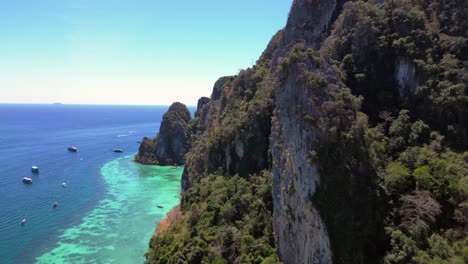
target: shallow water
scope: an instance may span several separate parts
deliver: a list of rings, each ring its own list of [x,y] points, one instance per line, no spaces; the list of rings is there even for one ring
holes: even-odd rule
[[[146,166],[134,163],[132,155],[124,158],[117,159],[105,164],[101,170],[104,180],[108,187],[104,199],[99,202],[96,208],[83,218],[82,222],[64,231],[56,247],[45,254],[37,258],[37,263],[90,263],[94,262],[101,263],[143,263],[148,243],[156,225],[179,200],[181,168],[175,169],[168,167]]]
[[[164,170],[160,171],[155,167],[145,167],[131,162],[131,156],[138,151],[138,143],[144,136],[153,137],[159,129],[161,118],[167,107],[129,106],[18,105],[0,105],[0,264],[33,263],[37,260],[59,263],[65,259],[70,258],[102,263],[107,256],[137,258],[130,263],[139,263],[146,249],[150,233],[155,229],[155,222],[169,209],[166,205],[162,210],[154,209],[153,203],[165,202],[158,200],[170,198],[177,202],[179,197],[158,197],[164,184],[158,184],[159,181],[167,181]],[[127,253],[124,249],[114,250],[122,240],[112,239],[112,235],[133,240],[125,246],[142,245],[142,248]],[[69,153],[66,148],[75,144],[78,148],[78,153]],[[29,185],[21,182],[21,177],[29,177],[33,179],[33,183]],[[138,241],[132,233],[138,234],[135,226],[140,226],[142,239]],[[31,165],[39,166],[40,174],[31,174]],[[145,201],[141,198],[144,193],[152,193],[153,197]],[[125,153],[115,153],[111,151],[116,148],[124,149]],[[19,225],[22,218],[28,219],[26,225]],[[130,234],[121,233],[117,235],[118,230],[128,230]],[[51,206],[56,201],[60,204],[56,209]],[[63,182],[67,182],[67,188],[62,187]]]

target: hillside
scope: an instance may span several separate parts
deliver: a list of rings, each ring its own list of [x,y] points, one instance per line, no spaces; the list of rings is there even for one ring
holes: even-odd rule
[[[468,92],[467,88],[468,8],[464,1],[405,0],[373,1],[294,0],[286,27],[275,35],[254,67],[241,71],[238,75],[221,78],[215,83],[211,97],[200,99],[195,118],[189,124],[190,135],[182,184],[184,191],[181,205],[182,215],[172,226],[152,238],[147,256],[147,263],[373,263],[468,263]]]

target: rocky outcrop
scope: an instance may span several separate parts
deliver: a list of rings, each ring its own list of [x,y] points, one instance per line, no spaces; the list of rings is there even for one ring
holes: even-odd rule
[[[295,41],[305,41],[317,49],[318,49],[320,42],[324,35],[330,27],[332,23],[332,18],[342,1],[338,0],[294,0],[285,30],[285,44]]]
[[[153,140],[146,138],[144,138],[140,146],[138,155],[136,157],[136,161],[146,164],[162,165],[185,164],[185,155],[188,149],[189,133],[189,123],[191,119],[191,115],[186,106],[177,102],[170,106],[169,110],[164,114],[159,133]]]
[[[198,134],[204,132],[209,125],[209,120],[208,116],[210,112],[211,107],[210,103],[211,99],[207,97],[203,97],[198,100],[197,109],[195,114],[195,118],[192,122],[192,134]]]
[[[198,101],[197,105],[197,109],[195,115],[195,117],[199,117],[199,116],[203,115],[203,107],[210,102],[210,98],[206,97],[201,97]]]
[[[141,163],[144,164],[159,164],[158,159],[156,155],[156,141],[153,139],[149,139],[151,138],[144,137],[140,144],[139,151],[136,157],[135,158],[136,161]]]
[[[274,105],[274,94],[273,85],[268,77],[268,73],[273,58],[283,38],[281,30],[272,39],[267,48],[254,67],[242,71],[236,76],[222,77],[216,82],[209,102],[202,105],[198,111],[200,114],[194,119],[192,140],[190,150],[187,154],[187,165],[182,177],[182,187],[185,191],[191,186],[193,181],[199,181],[204,178],[207,173],[216,173],[230,175],[237,174],[244,177],[260,172],[271,167],[269,156],[269,137],[271,129],[271,121]]]
[[[280,82],[276,90],[276,105],[275,112],[276,122],[272,125],[271,148],[273,163],[273,177],[274,223],[280,258],[284,263],[332,263],[332,253],[327,229],[313,200],[320,183],[320,177],[317,163],[309,161],[310,153],[317,148],[318,139],[324,139],[328,136],[313,122],[305,122],[305,115],[309,115],[310,120],[318,120],[327,113],[320,107],[320,103],[328,99],[324,96],[317,96],[318,89],[328,89],[320,86],[329,81],[336,83],[336,74],[332,72],[324,72],[326,67],[320,68],[320,64],[313,57],[296,60],[297,55],[292,60],[288,57],[295,54],[303,55],[303,51],[319,47],[322,35],[330,25],[332,16],[336,7],[336,1],[295,0],[293,4],[285,31],[285,45],[278,62],[282,66],[280,71],[273,70],[272,74],[277,75]],[[316,87],[311,88],[307,78],[314,78],[322,80]],[[309,103],[314,99],[314,104]]]
[[[224,86],[235,77],[233,76],[226,76],[219,78],[215,83],[213,89],[211,97],[211,100],[219,100],[221,97],[223,90]]]
[[[373,230],[379,220],[375,215],[376,222],[368,221],[378,200],[374,195],[374,187],[370,179],[373,174],[369,169],[362,134],[363,129],[359,127],[359,99],[353,96],[342,80],[342,73],[316,50],[320,47],[328,32],[337,11],[341,9],[342,1],[296,0],[293,5],[285,32],[285,41],[276,58],[276,67],[273,67],[270,74],[278,80],[275,90],[275,113],[273,119],[270,145],[273,163],[273,177],[274,223],[280,259],[285,263],[353,263],[357,258],[366,263],[376,254],[371,244],[365,241],[374,235],[358,240],[360,230],[364,223]],[[375,202],[369,202],[369,197],[375,197]]]
[[[327,230],[313,201],[316,191],[320,184],[320,177],[316,163],[311,163],[308,159],[310,152],[317,148],[316,140],[320,137],[325,137],[316,127],[304,121],[303,116],[307,113],[319,116],[323,114],[319,106],[309,104],[310,90],[305,83],[295,81],[300,73],[291,71],[284,83],[279,86],[276,95],[277,100],[275,112],[276,121],[272,127],[271,148],[273,163],[273,179],[274,225],[277,237],[278,248],[281,259],[286,263],[331,263],[332,255]]]
[[[401,97],[410,94],[415,94],[418,86],[418,83],[416,73],[416,67],[412,61],[405,57],[401,57],[397,59],[395,74],[395,78],[399,86],[399,93]]]

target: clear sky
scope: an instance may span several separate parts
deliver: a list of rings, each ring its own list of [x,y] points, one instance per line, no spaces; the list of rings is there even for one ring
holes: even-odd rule
[[[52,103],[56,102],[80,104],[169,104],[176,100],[193,106],[200,96],[209,96],[214,82],[221,76],[237,74],[240,69],[251,66],[258,58],[275,32],[284,27],[292,0],[241,0],[233,1],[211,0],[13,0],[0,0],[0,103]]]

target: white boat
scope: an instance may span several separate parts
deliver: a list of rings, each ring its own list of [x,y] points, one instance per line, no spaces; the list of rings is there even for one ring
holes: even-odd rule
[[[32,179],[31,178],[23,177],[22,180],[24,183],[31,184],[32,183]]]
[[[32,166],[31,169],[32,172],[35,173],[39,173],[39,167],[35,166]]]
[[[62,184],[63,187],[67,187],[67,185],[65,182],[63,183]]]

